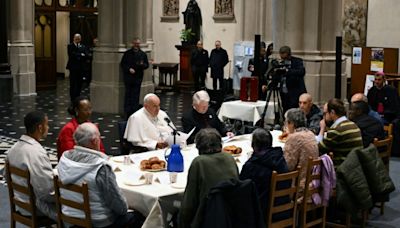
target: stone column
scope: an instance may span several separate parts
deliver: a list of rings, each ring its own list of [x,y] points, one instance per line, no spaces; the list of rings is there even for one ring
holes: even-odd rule
[[[273,0],[272,9],[273,7],[273,38],[275,50],[277,50],[284,45],[291,46],[293,55],[303,58],[306,71],[305,79],[307,90],[313,97],[316,102],[324,102],[334,97],[335,73],[335,40],[336,36],[341,29],[340,19],[341,1],[321,0],[298,0],[294,1],[288,0]],[[346,84],[346,76],[343,72],[342,77],[343,81],[342,86],[342,98],[345,98]]]
[[[33,41],[34,37],[33,27],[34,23],[34,1],[30,0],[29,1],[23,0],[11,0],[9,6],[10,14],[10,60],[12,75],[14,79],[14,92],[16,95],[23,96],[36,95],[35,65],[35,57]]]
[[[132,1],[128,0],[126,8],[127,11],[125,20],[126,24],[125,30],[126,30],[125,44],[128,50],[131,46],[131,42],[133,37],[139,37],[142,43],[141,48],[147,55],[148,59],[152,59],[152,53],[154,44],[153,39],[153,29],[152,10],[153,5],[152,1],[148,0],[142,0]],[[152,73],[151,66],[146,70],[145,70],[141,88],[140,102],[141,104],[144,97],[147,93],[154,93],[154,84],[152,78]]]
[[[94,111],[110,113],[123,113],[124,97],[125,89],[123,79],[123,73],[120,67],[120,63],[123,53],[131,47],[132,38],[138,37],[143,41],[142,50],[146,52],[150,58],[151,49],[146,43],[147,36],[146,27],[147,23],[146,18],[151,18],[151,14],[148,14],[145,10],[147,9],[145,0],[136,1],[124,0],[106,0],[98,2],[98,7],[99,14],[98,21],[98,28],[99,46],[94,49],[93,70],[93,79],[91,85],[91,98]],[[151,77],[151,69],[145,71],[142,85],[140,103],[145,94],[154,91],[154,87]]]
[[[242,2],[243,6],[241,7],[242,13],[242,22],[241,26],[242,34],[241,40],[254,41],[254,34],[260,34],[262,41],[272,41],[272,0],[247,0]]]
[[[123,113],[124,95],[124,87],[122,71],[120,67],[120,61],[125,50],[124,37],[124,18],[125,0],[106,0],[98,2],[98,10],[99,14],[98,19],[98,31],[99,45],[94,49],[93,70],[93,77],[91,85],[91,99],[94,111],[98,112],[115,113]]]

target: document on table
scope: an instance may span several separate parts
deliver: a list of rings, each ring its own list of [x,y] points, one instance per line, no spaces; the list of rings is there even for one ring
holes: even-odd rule
[[[176,138],[176,144],[186,144],[186,141],[191,135],[193,133],[195,129],[195,126],[189,133],[185,133],[180,131],[178,131],[179,135],[177,133]],[[166,142],[170,145],[172,145],[174,142],[174,138],[173,134],[170,134],[166,140]]]

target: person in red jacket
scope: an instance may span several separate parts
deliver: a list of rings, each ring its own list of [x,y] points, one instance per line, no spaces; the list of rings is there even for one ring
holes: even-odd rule
[[[57,141],[57,155],[59,160],[61,156],[65,151],[73,149],[75,145],[75,142],[73,138],[73,134],[80,124],[86,122],[90,122],[90,118],[92,113],[92,109],[91,104],[89,100],[86,96],[78,96],[73,102],[71,107],[68,108],[68,113],[74,117],[74,118],[65,125],[61,130],[58,136]],[[100,148],[101,152],[105,152],[104,146],[101,140]]]

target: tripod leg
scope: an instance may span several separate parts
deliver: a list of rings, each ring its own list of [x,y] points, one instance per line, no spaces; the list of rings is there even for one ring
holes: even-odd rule
[[[262,128],[264,128],[264,122],[266,114],[268,107],[269,102],[271,97],[271,93],[274,91],[270,90],[268,92],[267,90],[267,95],[266,102],[263,112],[261,115],[261,119],[256,123],[256,125]]]

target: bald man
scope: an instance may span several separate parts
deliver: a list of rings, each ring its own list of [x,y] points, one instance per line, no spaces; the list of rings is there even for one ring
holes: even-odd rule
[[[351,98],[351,102],[352,104],[358,101],[362,101],[367,103],[368,105],[368,98],[362,93],[355,93]],[[372,108],[368,106],[369,110],[368,115],[375,118],[376,119],[383,125],[384,125],[384,121],[378,113],[371,109]]]
[[[66,68],[69,70],[70,90],[70,99],[72,103],[75,98],[79,96],[82,88],[83,79],[84,75],[84,69],[86,61],[88,55],[88,51],[85,45],[81,44],[81,34],[75,34],[73,38],[73,42],[68,45],[68,60]]]
[[[306,115],[307,121],[307,125],[308,129],[315,133],[314,134],[318,135],[320,130],[320,122],[323,117],[323,114],[321,110],[314,104],[313,103],[312,97],[311,95],[307,93],[303,93],[299,98],[299,107]]]
[[[158,96],[154,94],[150,93],[144,97],[144,107],[140,109],[130,116],[128,120],[124,136],[125,139],[130,142],[135,146],[146,147],[148,150],[161,149],[168,147],[166,140],[170,135],[172,131],[165,119],[169,117],[164,111],[160,110],[160,100]],[[175,128],[172,122],[171,125]]]
[[[203,48],[203,43],[202,41],[198,41],[196,46],[197,48],[193,50],[192,54],[191,55],[191,64],[194,81],[195,90],[198,91],[201,89],[205,89],[205,83],[206,75],[208,71],[209,59],[208,51]]]

